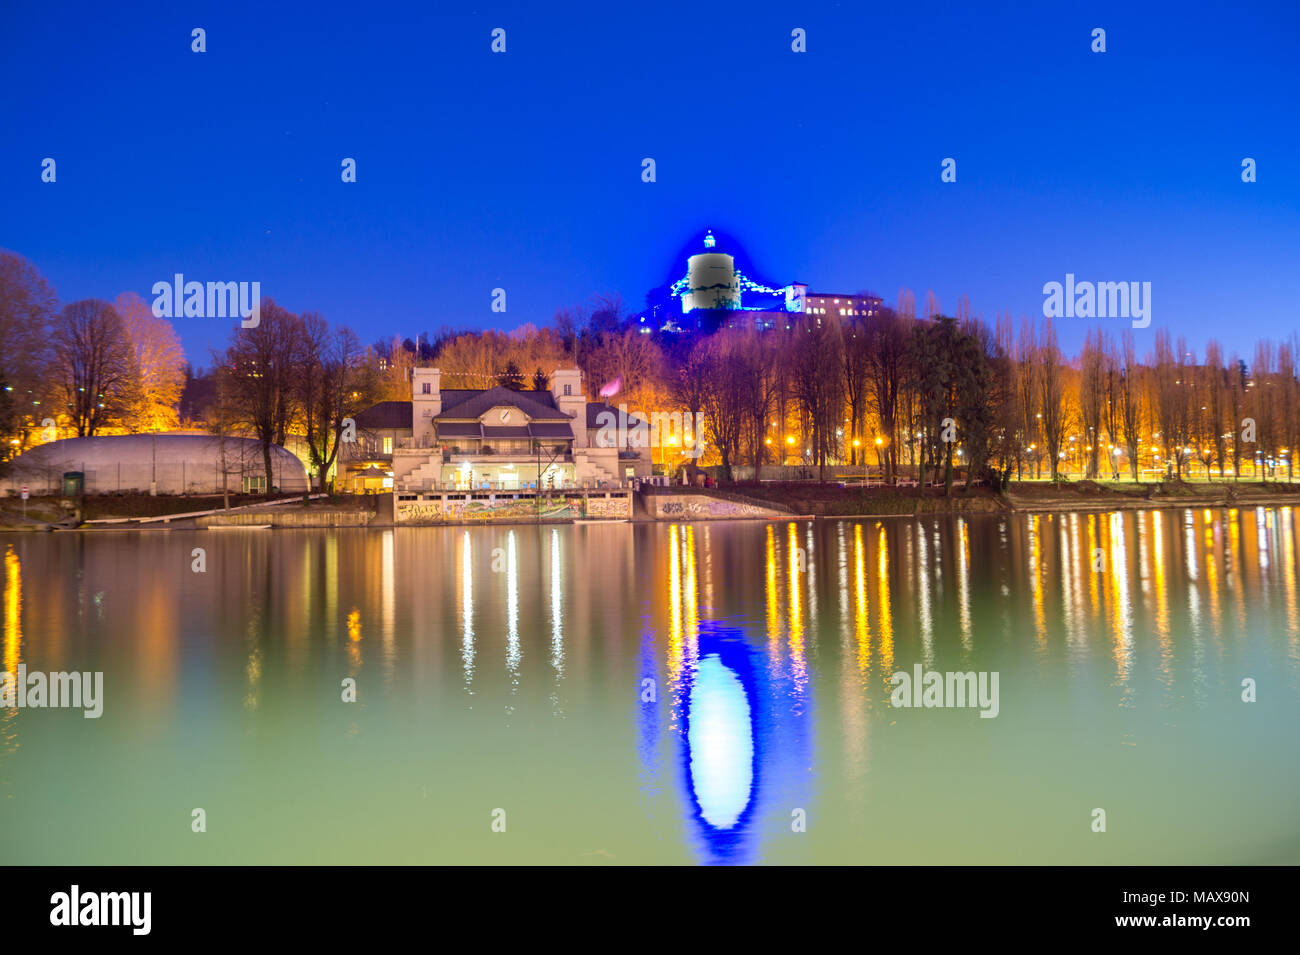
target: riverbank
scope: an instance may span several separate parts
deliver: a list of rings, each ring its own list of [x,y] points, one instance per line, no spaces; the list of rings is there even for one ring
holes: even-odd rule
[[[602,498],[600,511],[588,500],[580,513],[547,515],[544,523],[650,523],[696,521],[838,519],[1047,512],[1058,513],[1134,510],[1168,507],[1214,508],[1300,506],[1300,483],[1052,482],[1012,482],[1001,495],[986,487],[956,488],[947,496],[942,488],[855,487],[803,482],[724,485],[716,488],[649,488],[631,495],[632,507],[613,509]],[[211,527],[300,528],[506,525],[539,523],[530,510],[470,517],[460,513],[430,520],[396,520],[394,495],[379,495],[317,495],[306,505],[301,497],[231,496],[231,510],[224,510],[222,498],[190,498],[129,495],[84,499],[81,524],[71,520],[56,498],[34,498],[26,502],[26,517],[20,500],[0,499],[0,532],[206,529]]]
[[[1135,510],[1162,507],[1218,508],[1300,505],[1300,484],[1277,482],[1160,482],[1148,483],[1126,482],[1011,482],[1004,496],[1013,511],[1057,512]]]
[[[860,487],[802,482],[725,485],[717,489],[705,489],[695,492],[736,498],[819,518],[898,517],[945,514],[965,515],[1023,512],[1084,512],[1179,507],[1211,508],[1300,505],[1300,484],[1247,482],[1161,482],[1029,481],[1012,483],[1000,494],[985,486],[955,487],[950,496],[941,488]]]
[[[766,482],[759,484],[735,484],[716,489],[704,489],[700,493],[742,498],[750,502],[786,511],[792,514],[821,518],[902,517],[935,514],[988,514],[1010,510],[1009,503],[985,487],[955,488],[951,496],[945,496],[942,488],[857,487],[805,482]]]
[[[25,502],[15,498],[0,499],[0,531],[39,532],[73,530],[81,531],[193,529],[217,525],[318,527],[366,525],[377,516],[376,498],[350,495],[333,496],[317,493],[305,504],[301,495],[230,495],[228,509],[222,496],[119,495],[89,496],[80,500],[78,509],[69,510],[58,497],[35,497]]]

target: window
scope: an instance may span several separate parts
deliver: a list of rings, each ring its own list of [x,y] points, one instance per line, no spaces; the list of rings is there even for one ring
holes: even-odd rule
[[[564,384],[564,396],[571,396],[572,392],[572,386],[569,384]]]
[[[431,394],[431,382],[424,382],[422,385],[422,394]]]
[[[394,440],[392,436],[385,436],[382,440],[382,453],[386,455],[391,455],[393,452],[393,446]]]

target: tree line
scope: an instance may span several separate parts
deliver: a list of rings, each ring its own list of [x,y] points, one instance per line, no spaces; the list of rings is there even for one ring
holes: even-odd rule
[[[259,439],[270,487],[271,444],[287,445],[301,456],[321,488],[339,460],[349,421],[379,400],[409,401],[412,367],[439,366],[444,388],[548,389],[555,368],[582,367],[591,401],[600,393],[636,412],[677,411],[703,414],[706,449],[700,464],[717,464],[727,480],[738,466],[801,465],[826,480],[828,468],[876,466],[886,482],[906,476],[952,487],[955,476],[1057,479],[1065,468],[1089,478],[1161,476],[1293,474],[1294,449],[1300,441],[1300,350],[1296,339],[1257,342],[1248,358],[1209,341],[1200,355],[1161,329],[1140,359],[1134,332],[1091,328],[1077,357],[1063,355],[1053,323],[999,314],[991,328],[962,301],[953,317],[941,313],[932,296],[918,316],[913,293],[901,289],[896,305],[858,316],[792,315],[774,328],[758,328],[739,310],[712,335],[670,333],[648,328],[613,295],[557,312],[550,326],[480,331],[449,329],[361,344],[356,333],[313,312],[292,313],[266,298],[256,328],[233,327],[227,347],[210,355],[209,371],[197,372],[187,365],[174,329],[133,292],[108,301],[88,299],[59,308],[52,289],[25,258],[0,251],[0,461],[47,437],[51,419],[59,435],[155,431],[187,426]],[[656,458],[671,469],[687,460],[665,450]]]
[[[54,291],[28,259],[0,249],[0,442],[0,463],[50,434],[67,432],[87,437],[110,430],[158,431],[176,427],[179,422],[176,409],[184,379],[184,353],[171,323],[155,317],[148,303],[133,293],[124,293],[111,302],[91,298],[59,306]]]

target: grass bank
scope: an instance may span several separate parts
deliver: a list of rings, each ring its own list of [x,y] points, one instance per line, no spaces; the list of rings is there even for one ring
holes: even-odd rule
[[[866,516],[900,516],[945,513],[995,513],[1006,509],[1007,504],[986,487],[975,487],[968,491],[956,487],[951,496],[945,496],[942,488],[934,489],[878,487],[841,487],[836,484],[820,484],[808,482],[729,483],[721,486],[722,491],[732,491],[754,500],[768,502],[785,507],[797,514],[825,517]]]
[[[1006,498],[1016,510],[1062,511],[1112,509],[1135,509],[1166,506],[1211,507],[1284,506],[1300,504],[1300,484],[1281,482],[1227,482],[1211,481],[1185,482],[1171,481],[1142,483],[1127,481],[1108,482],[1063,480],[1055,482],[1045,481],[1013,482],[1008,487]]]
[[[223,495],[200,495],[150,496],[146,494],[124,494],[120,495],[94,495],[83,498],[81,518],[85,521],[126,521],[224,509]],[[298,513],[310,514],[333,513],[353,515],[359,512],[374,514],[376,500],[374,496],[342,495],[313,499],[305,506],[300,495],[266,495],[230,494],[230,508],[252,508],[264,504],[278,504],[268,510],[283,514]],[[0,529],[44,530],[50,524],[65,521],[68,516],[57,497],[32,497],[26,503],[26,512],[20,497],[0,498]]]

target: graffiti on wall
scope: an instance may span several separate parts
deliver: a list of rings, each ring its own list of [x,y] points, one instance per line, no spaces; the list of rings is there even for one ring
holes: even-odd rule
[[[418,521],[435,521],[441,519],[441,501],[428,502],[416,501],[399,502],[396,503],[395,518],[397,522]]]
[[[485,499],[453,497],[395,502],[395,518],[397,522],[439,523],[476,521],[563,521],[581,518],[614,518],[625,519],[631,516],[631,496],[585,498],[580,495],[547,495],[539,504],[534,497]]]
[[[659,504],[659,515],[663,517],[708,519],[746,517],[771,517],[777,512],[750,504],[704,496],[682,496]]]
[[[631,498],[626,496],[610,497],[611,498],[595,497],[587,498],[586,517],[591,518],[612,518],[625,519],[631,517]]]

